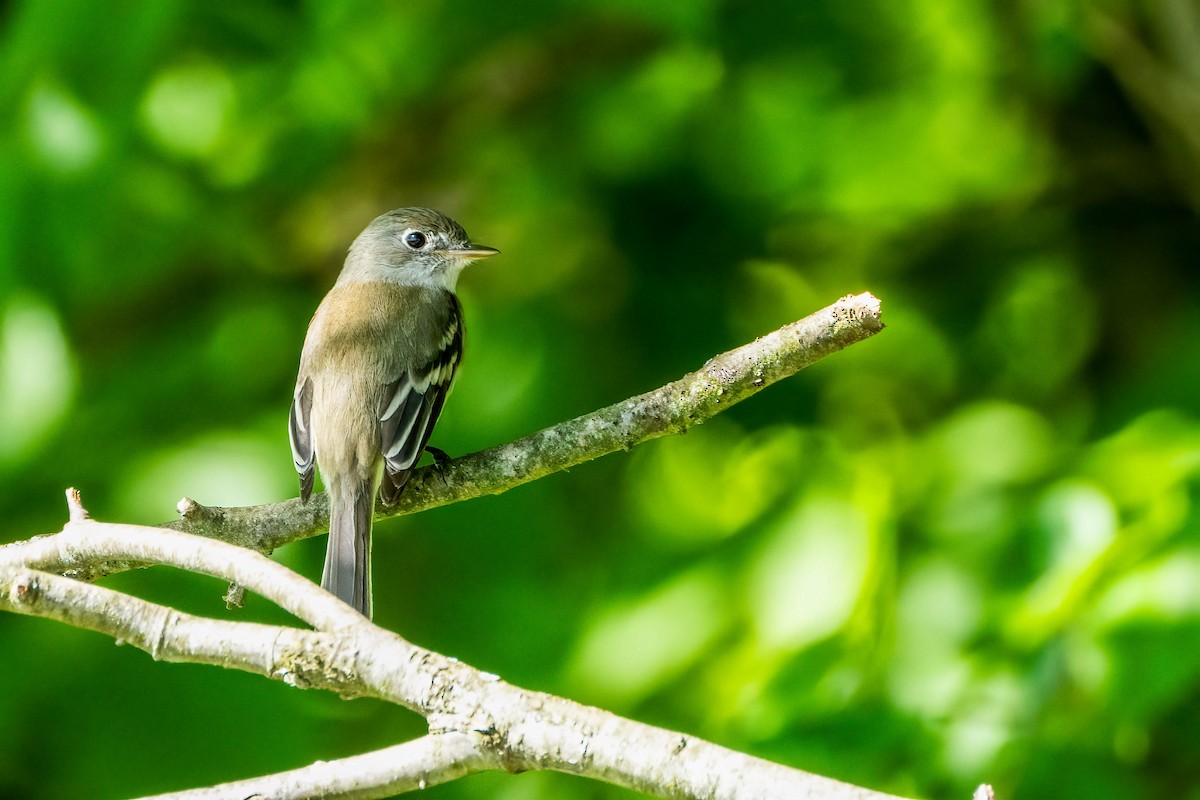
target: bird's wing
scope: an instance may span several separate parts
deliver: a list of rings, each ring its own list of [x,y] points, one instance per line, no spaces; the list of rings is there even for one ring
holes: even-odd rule
[[[384,459],[385,474],[380,489],[380,498],[389,505],[395,502],[424,449],[440,414],[461,361],[463,337],[461,309],[456,299],[450,294],[440,340],[433,343],[423,363],[403,369],[397,378],[386,386],[380,408],[381,451]]]
[[[313,397],[312,380],[306,377],[297,384],[289,417],[289,437],[296,470],[299,476],[301,497],[301,501],[308,501],[313,487],[315,453],[310,422]]]

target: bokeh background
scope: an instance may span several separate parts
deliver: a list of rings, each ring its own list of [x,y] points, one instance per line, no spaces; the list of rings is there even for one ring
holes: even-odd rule
[[[467,364],[433,442],[453,454],[486,448],[662,384],[725,350],[857,291],[882,297],[888,329],[683,436],[654,442],[508,492],[377,526],[376,619],[413,640],[515,681],[868,787],[925,798],[963,798],[986,780],[1005,798],[1200,798],[1200,263],[1200,6],[1191,0],[759,2],[665,1],[327,3],[37,0],[0,6],[0,541],[57,530],[65,519],[63,488],[76,485],[97,518],[146,524],[169,520],[181,495],[219,506],[273,502],[297,493],[284,424],[305,326],[355,234],[380,211],[407,204],[439,207],[504,254],[461,280],[468,325]],[[0,797],[125,797],[263,774],[392,744],[423,732],[420,717],[369,700],[346,701],[212,668],[162,664],[98,635],[8,614],[0,622]],[[221,618],[286,621],[257,597],[227,613],[218,583],[159,568],[109,578],[105,584]],[[427,792],[435,798],[627,798],[631,793],[564,775],[479,775]],[[323,539],[286,547],[276,558],[318,577]]]

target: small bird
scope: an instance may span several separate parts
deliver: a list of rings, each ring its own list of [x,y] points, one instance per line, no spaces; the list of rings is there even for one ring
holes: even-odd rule
[[[317,308],[306,334],[289,421],[289,435],[302,501],[307,501],[313,489],[314,464],[319,467],[330,501],[330,525],[322,587],[371,618],[371,532],[376,492],[385,505],[394,505],[423,451],[449,392],[462,357],[463,329],[462,310],[454,289],[461,270],[472,262],[500,252],[472,242],[458,222],[427,208],[401,208],[380,215],[354,240],[336,283]]]

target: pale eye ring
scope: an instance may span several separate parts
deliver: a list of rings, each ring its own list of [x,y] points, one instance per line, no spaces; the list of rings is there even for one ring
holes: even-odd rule
[[[427,241],[426,235],[419,231],[410,231],[404,235],[404,242],[410,249],[419,250],[424,247]]]

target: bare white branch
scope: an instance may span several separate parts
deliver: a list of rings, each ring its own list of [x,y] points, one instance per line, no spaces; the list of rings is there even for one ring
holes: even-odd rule
[[[324,592],[313,592],[311,583],[261,554],[221,542],[212,547],[203,538],[159,528],[98,522],[77,516],[75,500],[71,520],[60,534],[42,536],[0,547],[0,565],[23,565],[46,571],[69,573],[75,565],[118,561],[137,564],[157,563],[212,576],[245,586],[253,586],[257,592],[316,628],[328,630],[355,624],[362,618],[349,607]]]
[[[274,800],[307,800],[316,796],[328,800],[374,800],[428,787],[497,766],[481,745],[481,737],[455,733],[425,736],[413,741],[365,754],[329,762],[319,762],[302,769],[210,787],[158,795],[142,800],[244,800],[248,798],[270,798]]]
[[[652,727],[564,699],[515,687],[460,662],[416,646],[364,619],[311,583],[255,553],[201,537],[130,525],[112,525],[88,520],[69,524],[63,533],[33,540],[22,550],[9,548],[0,562],[0,608],[56,619],[108,634],[159,659],[210,664],[252,672],[304,688],[325,688],[347,696],[370,695],[416,710],[427,718],[432,735],[419,747],[396,751],[404,757],[387,769],[386,751],[336,763],[365,771],[353,775],[325,764],[203,791],[219,793],[180,796],[234,797],[246,787],[270,797],[380,797],[482,769],[551,769],[599,779],[663,797],[732,799],[796,796],[842,800],[885,800],[888,796],[744,755],[686,735]],[[240,583],[323,628],[315,631],[197,617],[95,585],[38,570],[34,566],[56,563],[65,550],[105,559],[156,560]],[[428,748],[437,755],[424,772],[405,759]]]

